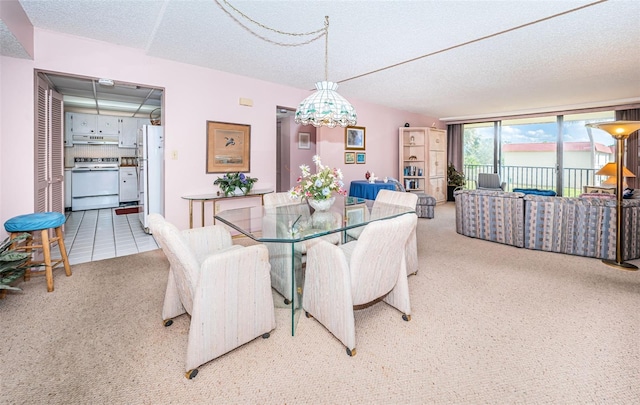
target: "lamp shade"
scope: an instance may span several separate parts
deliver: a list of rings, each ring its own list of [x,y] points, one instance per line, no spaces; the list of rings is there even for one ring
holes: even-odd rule
[[[596,128],[603,130],[607,132],[616,139],[624,139],[628,138],[630,134],[640,129],[640,121],[616,121],[612,122],[590,123],[585,126]]]
[[[295,113],[295,122],[305,125],[311,124],[315,127],[325,126],[331,128],[338,126],[345,127],[357,124],[357,117],[355,109],[346,99],[336,92],[338,86],[335,82],[322,81],[315,84],[317,90],[312,94],[301,102]]]
[[[596,175],[607,176],[612,176],[615,178],[617,175],[617,165],[613,162],[609,162],[599,170],[596,173]],[[623,177],[636,177],[630,170],[623,166]]]
[[[600,183],[602,185],[613,186],[613,187],[617,186],[617,177],[613,176]],[[623,181],[623,188],[628,188],[628,185],[626,181]]]

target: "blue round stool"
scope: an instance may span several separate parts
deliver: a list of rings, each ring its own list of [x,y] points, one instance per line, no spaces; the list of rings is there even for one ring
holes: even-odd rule
[[[43,212],[17,216],[7,220],[4,224],[4,228],[10,234],[11,240],[21,233],[30,233],[31,237],[27,239],[25,245],[15,246],[14,249],[19,250],[23,250],[33,253],[34,250],[43,249],[43,261],[33,261],[33,257],[27,262],[30,266],[27,270],[24,277],[26,282],[30,279],[31,273],[31,266],[36,265],[44,265],[47,287],[47,291],[50,292],[54,290],[53,276],[53,268],[62,263],[64,264],[65,272],[68,277],[72,275],[64,242],[62,227],[66,220],[65,214],[57,212]],[[61,258],[52,262],[50,253],[51,247],[55,242],[58,242]],[[49,229],[55,229],[55,237],[49,237]],[[34,232],[40,232],[40,237],[38,240],[34,239]]]

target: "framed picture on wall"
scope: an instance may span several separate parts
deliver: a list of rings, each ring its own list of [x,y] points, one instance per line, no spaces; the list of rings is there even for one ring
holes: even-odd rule
[[[250,125],[209,121],[207,121],[206,165],[206,173],[246,172],[250,171]]]
[[[310,149],[310,133],[299,132],[298,137],[298,148],[301,149]]]
[[[355,162],[355,152],[345,152],[345,158],[344,160],[345,164],[354,164]]]
[[[366,153],[362,152],[357,152],[356,155],[356,163],[358,164],[362,164],[366,163]]]
[[[365,150],[365,127],[345,127],[345,149],[350,150]]]

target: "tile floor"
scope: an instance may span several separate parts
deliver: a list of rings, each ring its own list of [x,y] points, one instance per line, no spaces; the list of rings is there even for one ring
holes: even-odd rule
[[[105,209],[68,212],[65,227],[65,244],[71,265],[81,263],[134,254],[160,248],[152,236],[147,234],[143,230],[137,214],[116,215],[115,209]]]

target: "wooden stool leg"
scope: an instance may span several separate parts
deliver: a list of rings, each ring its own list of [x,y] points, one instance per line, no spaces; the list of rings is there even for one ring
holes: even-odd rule
[[[72,273],[69,263],[63,236],[62,228],[58,226],[55,230],[58,241],[58,244],[61,256],[64,266],[66,275],[71,277]]]
[[[31,235],[25,242],[25,246],[18,247],[19,250],[24,250],[31,255],[25,264],[26,268],[25,269],[24,277],[24,281],[29,281],[31,276],[31,267],[30,265],[32,261],[33,249],[31,248],[33,239],[33,232],[27,232]],[[15,239],[18,235],[23,232],[12,232],[10,235],[11,240]],[[15,243],[12,242],[11,249],[16,249],[17,247]],[[6,295],[6,291],[2,291],[5,293]]]
[[[43,256],[44,254],[45,273],[48,293],[54,291],[53,281],[53,277],[50,252],[50,247],[49,234],[48,236],[49,229],[45,229],[41,231],[42,242]]]

